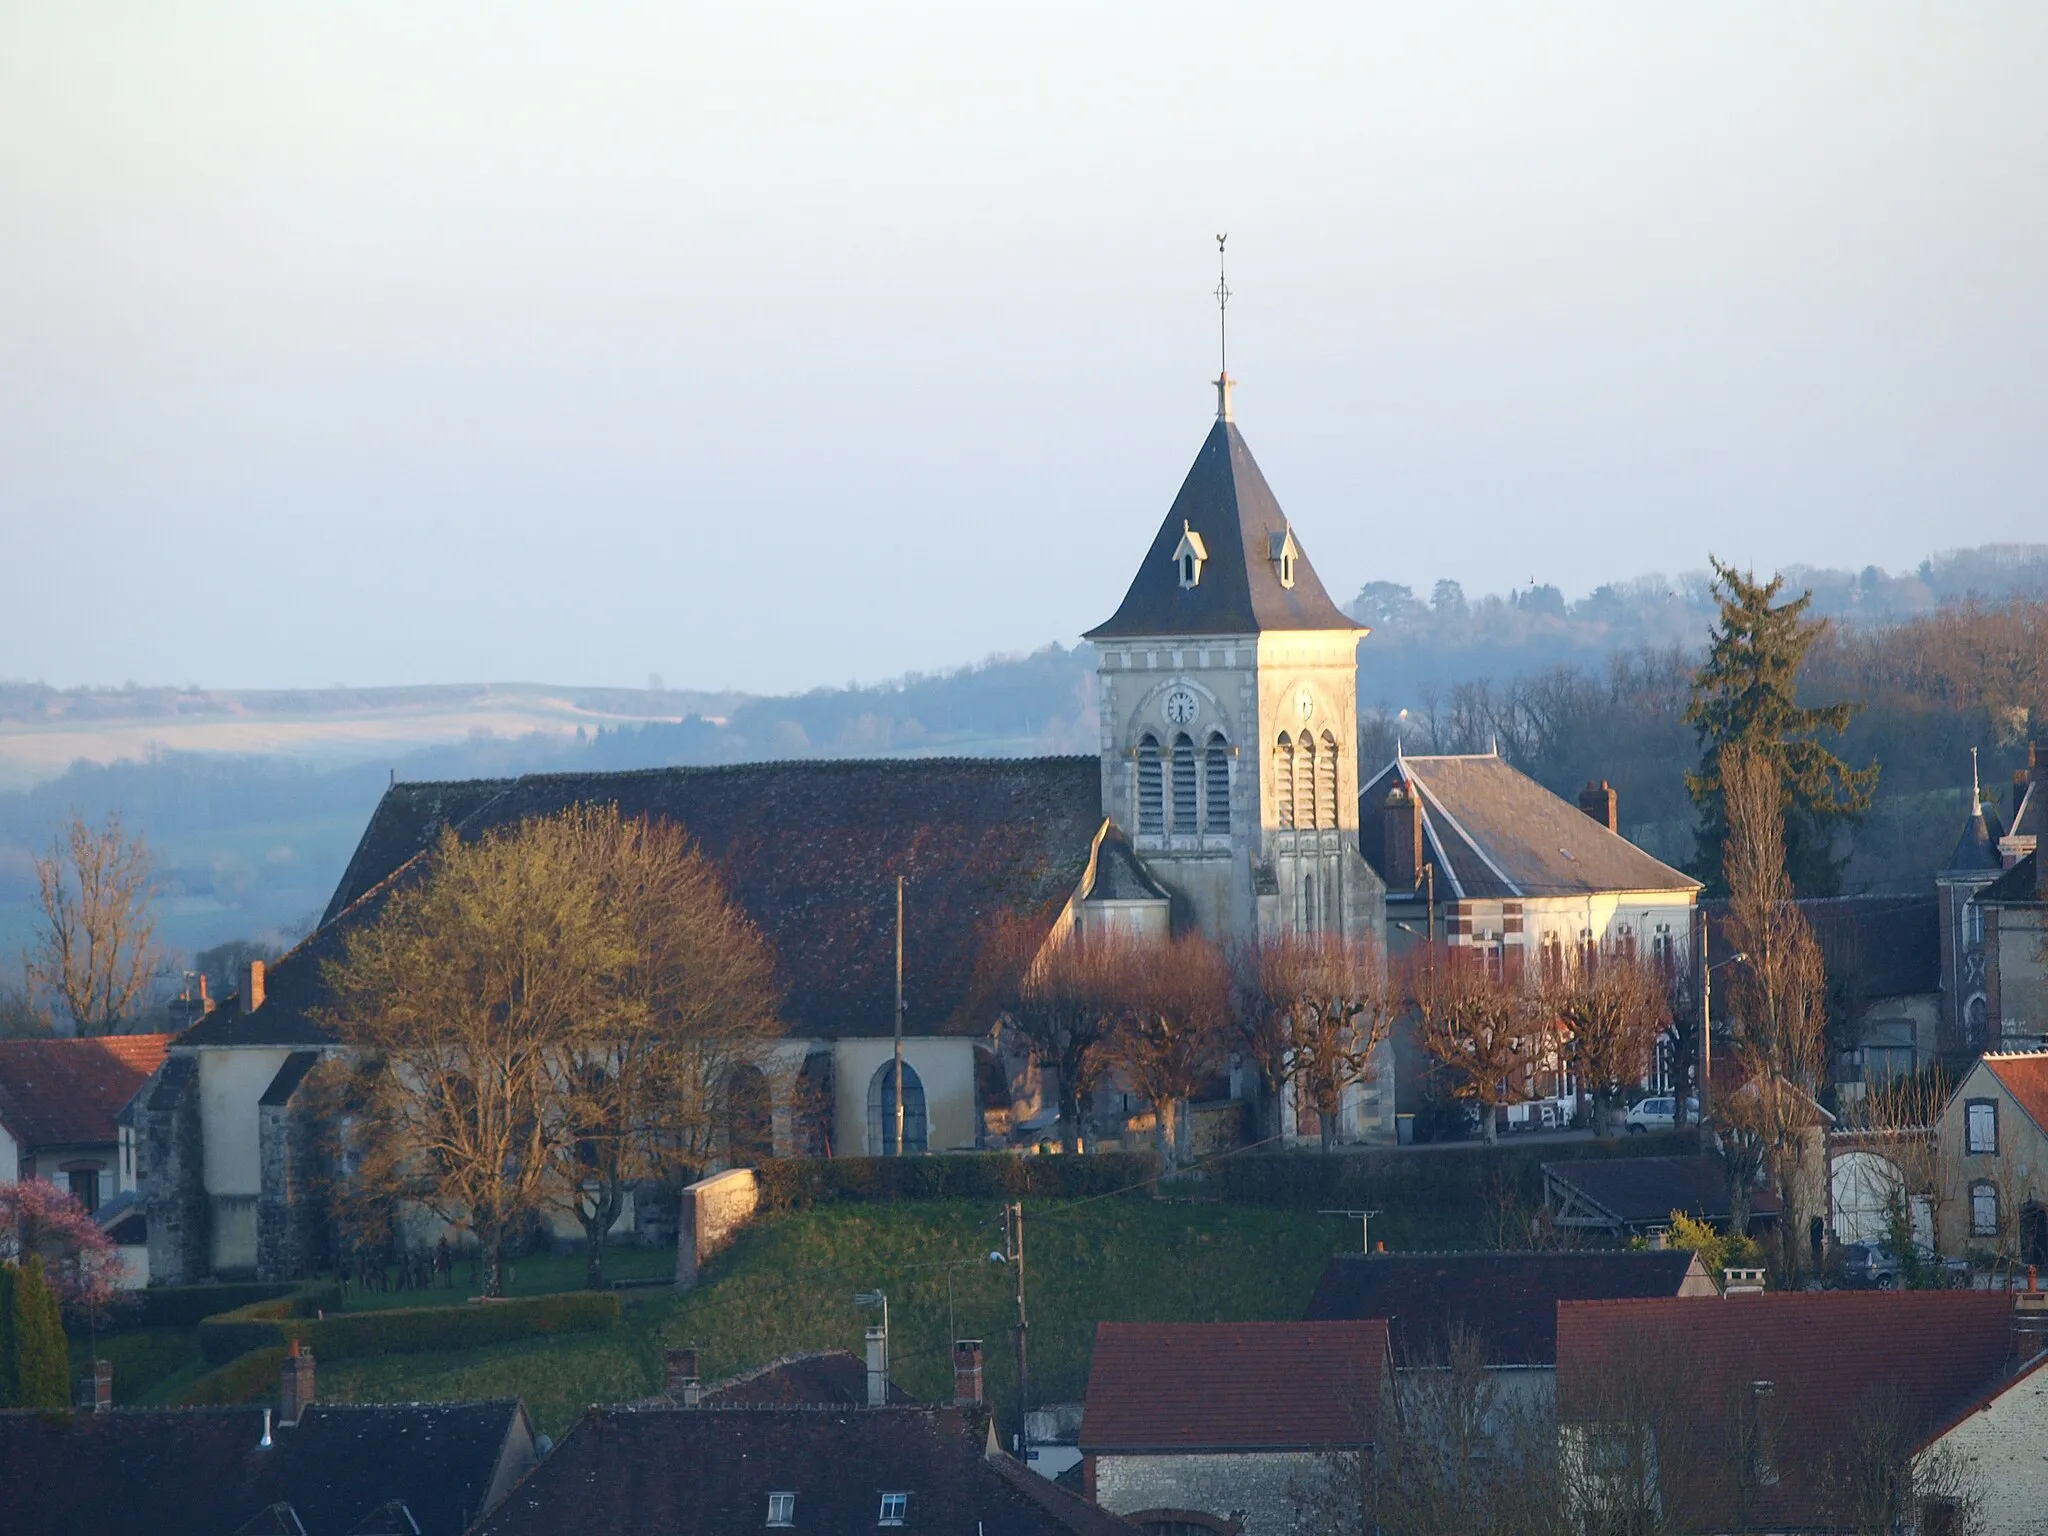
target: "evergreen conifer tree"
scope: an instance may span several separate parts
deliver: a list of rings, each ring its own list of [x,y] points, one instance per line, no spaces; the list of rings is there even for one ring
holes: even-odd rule
[[[0,1409],[18,1407],[18,1377],[14,1336],[14,1298],[17,1270],[12,1262],[0,1262]]]
[[[13,1389],[10,1405],[23,1408],[61,1410],[70,1407],[69,1354],[56,1293],[45,1280],[40,1257],[31,1256],[25,1265],[12,1268],[6,1348]]]
[[[1852,769],[1818,739],[1842,733],[1858,710],[1852,703],[1802,708],[1796,694],[1799,669],[1827,621],[1806,617],[1812,593],[1776,604],[1785,582],[1781,575],[1766,581],[1713,560],[1720,614],[1706,659],[1696,673],[1684,721],[1694,729],[1703,751],[1699,768],[1686,775],[1687,788],[1700,813],[1693,873],[1706,882],[1711,894],[1724,894],[1720,857],[1727,832],[1720,775],[1721,748],[1731,745],[1765,749],[1778,767],[1785,794],[1786,865],[1799,895],[1830,895],[1839,890],[1842,863],[1831,851],[1836,826],[1860,816],[1869,808],[1879,775],[1878,764]]]

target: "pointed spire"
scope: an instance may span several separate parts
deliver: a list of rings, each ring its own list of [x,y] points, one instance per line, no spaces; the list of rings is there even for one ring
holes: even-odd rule
[[[1228,237],[1226,233],[1217,235],[1219,258],[1219,281],[1214,294],[1219,304],[1219,376],[1214,382],[1218,395],[1217,421],[1229,423],[1234,420],[1231,392],[1235,383],[1227,373],[1227,304],[1231,294],[1225,277],[1225,245]]]
[[[1971,749],[1973,783],[1972,787],[1971,810],[1973,815],[1981,814],[1982,803],[1978,748],[1974,746]]]

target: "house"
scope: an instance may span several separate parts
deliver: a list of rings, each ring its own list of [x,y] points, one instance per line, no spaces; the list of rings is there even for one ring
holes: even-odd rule
[[[1732,1203],[1720,1158],[1707,1154],[1691,1156],[1628,1158],[1590,1158],[1544,1163],[1545,1197],[1558,1227],[1625,1236],[1644,1235],[1669,1225],[1673,1211],[1720,1226],[1732,1221]],[[1750,1230],[1775,1222],[1782,1206],[1776,1194],[1759,1188],[1750,1195]]]
[[[2000,831],[1994,812],[1988,813],[1973,772],[1972,803],[1949,857],[1934,879],[1938,909],[1943,1024],[1952,1051],[1973,1053],[1986,1049],[1990,1034],[1989,991],[1984,922],[1985,912],[1973,899],[2004,872],[2006,865],[1999,852]]]
[[[163,1061],[170,1036],[153,1034],[0,1041],[0,1183],[39,1177],[65,1188],[91,1213],[139,1186],[134,1142],[118,1122],[125,1105]],[[147,1283],[147,1269],[134,1273],[135,1284]]]
[[[1940,1250],[1953,1255],[1976,1251],[1996,1255],[2009,1263],[2048,1269],[2048,1051],[1985,1054],[1972,1066],[1947,1103],[1934,1130],[1939,1149],[1934,1165],[1948,1185],[1938,1211]]]
[[[905,1407],[817,1409],[774,1407],[590,1409],[542,1462],[474,1531],[474,1536],[750,1536],[763,1531],[834,1532],[978,1532],[980,1536],[1132,1536],[1133,1527],[1026,1469],[993,1447],[985,1421],[970,1407]]]
[[[783,1356],[713,1384],[700,1381],[698,1348],[672,1348],[666,1351],[663,1393],[640,1406],[731,1408],[801,1407],[814,1409],[915,1405],[917,1401],[887,1377],[885,1338],[870,1362],[844,1350],[801,1352]],[[957,1343],[955,1353],[971,1359],[974,1403],[980,1400],[980,1345],[974,1341]]]
[[[0,1411],[0,1506],[8,1529],[62,1536],[393,1536],[461,1536],[526,1474],[536,1460],[536,1436],[519,1402],[342,1406],[314,1403],[311,1356],[288,1357],[280,1405],[167,1409],[112,1408],[75,1414]]]
[[[1656,1299],[1559,1303],[1557,1330],[1560,1451],[1568,1492],[1588,1518],[1655,1506],[1680,1511],[1698,1528],[1730,1532],[1894,1528],[1870,1510],[1910,1463],[1917,1486],[1901,1515],[1922,1532],[1941,1529],[1946,1507],[1974,1497],[1985,1532],[2037,1532],[2048,1501],[2048,1405],[2036,1335],[2023,1331],[2011,1297],[1993,1292],[1812,1292],[1733,1295],[1719,1302]]]
[[[1370,1456],[1390,1365],[1388,1324],[1382,1319],[1204,1324],[1098,1323],[1080,1435],[1083,1486],[1089,1497],[1141,1527],[1171,1532],[1236,1530],[1246,1536],[1296,1530],[1297,1506],[1329,1480],[1355,1474],[1358,1458]]]
[[[2009,1051],[2048,1047],[2048,855],[2035,847],[1972,897],[1969,905],[1978,914],[1983,938],[1989,1049]],[[2028,790],[2030,805],[2048,800],[2048,792],[2038,780]]]

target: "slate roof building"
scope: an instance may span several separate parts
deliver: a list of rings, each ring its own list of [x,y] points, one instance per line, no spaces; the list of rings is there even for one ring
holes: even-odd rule
[[[1141,1526],[1169,1529],[1237,1529],[1250,1536],[1294,1530],[1302,1490],[1328,1474],[1333,1460],[1371,1455],[1390,1361],[1388,1323],[1373,1319],[1211,1324],[1098,1323],[1080,1435],[1084,1489],[1092,1499]]]
[[[1816,1292],[1738,1295],[1716,1302],[1669,1300],[1560,1302],[1558,1309],[1558,1412],[1568,1485],[1621,1511],[1654,1500],[1704,1529],[1727,1531],[1821,1531],[1860,1528],[1846,1501],[1868,1490],[1887,1465],[1873,1464],[1868,1447],[1890,1436],[1923,1469],[1939,1458],[1958,1470],[1960,1486],[1919,1490],[1932,1502],[1909,1510],[1916,1530],[1939,1529],[1941,1495],[1962,1491],[1981,1500],[1976,1528],[2001,1534],[2035,1531],[2048,1500],[2048,1464],[2039,1453],[2048,1429],[2048,1380],[2009,1295],[1984,1292]]]
[[[764,1530],[949,1532],[978,1531],[984,1536],[1132,1536],[1132,1526],[1029,1471],[998,1450],[973,1415],[958,1408],[904,1407],[835,1411],[709,1407],[697,1409],[593,1409],[574,1425],[543,1463],[474,1529],[477,1536],[751,1536]]]
[[[1543,1164],[1547,1198],[1559,1225],[1622,1236],[1642,1235],[1667,1226],[1674,1209],[1698,1220],[1721,1224],[1732,1220],[1731,1204],[1720,1160],[1711,1154],[1692,1156],[1628,1158],[1587,1158]],[[1750,1229],[1776,1220],[1782,1206],[1776,1194],[1759,1188],[1750,1195]]]
[[[2001,875],[2006,867],[1999,851],[2000,830],[1994,808],[1987,808],[1973,774],[1972,804],[1949,858],[1935,877],[1940,927],[1941,985],[1943,1021],[1955,1048],[1975,1051],[1984,1049],[1990,1037],[1989,986],[1986,960],[1984,909],[1974,905],[1974,897]]]
[[[1970,906],[1977,914],[1984,945],[1988,1049],[2001,1052],[2048,1047],[2048,854],[2036,846],[1971,898]],[[2037,782],[2029,794],[2042,788]]]

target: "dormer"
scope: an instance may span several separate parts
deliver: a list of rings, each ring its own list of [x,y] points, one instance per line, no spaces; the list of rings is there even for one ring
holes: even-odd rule
[[[1268,535],[1269,556],[1281,586],[1291,590],[1295,583],[1295,564],[1299,554],[1298,547],[1293,538],[1290,525],[1278,533]]]
[[[1184,520],[1182,537],[1174,552],[1173,558],[1177,568],[1179,584],[1182,589],[1193,589],[1199,584],[1202,567],[1209,557],[1202,537]]]

